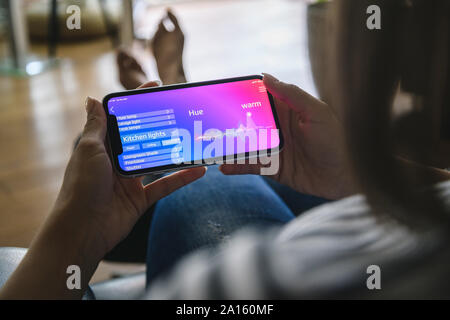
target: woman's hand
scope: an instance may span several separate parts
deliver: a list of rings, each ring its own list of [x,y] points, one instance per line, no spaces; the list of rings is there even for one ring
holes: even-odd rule
[[[280,155],[280,166],[277,174],[272,177],[276,180],[300,192],[314,195],[330,199],[338,199],[357,192],[357,187],[348,163],[344,143],[344,135],[341,123],[328,105],[321,101],[316,99],[294,85],[284,83],[267,74],[264,77],[264,83],[268,90],[274,97],[281,128],[284,138],[284,147]],[[261,165],[237,164],[226,164],[221,166],[221,171],[225,174],[260,174]]]
[[[110,250],[128,234],[139,218],[146,210],[158,200],[179,188],[199,178],[204,175],[206,168],[202,167],[187,170],[183,170],[162,178],[144,187],[141,178],[123,178],[117,175],[113,170],[105,144],[106,126],[106,117],[101,103],[89,97],[86,101],[87,121],[83,133],[66,169],[63,185],[56,203],[56,209],[72,208],[77,212],[77,218],[86,221],[86,228],[98,235],[101,242],[98,243],[100,252],[105,254]],[[153,86],[157,83],[150,83],[145,86]]]

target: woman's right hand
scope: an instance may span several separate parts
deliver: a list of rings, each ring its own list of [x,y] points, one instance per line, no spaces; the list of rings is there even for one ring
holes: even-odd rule
[[[329,106],[323,102],[313,97],[294,85],[282,82],[270,75],[265,74],[263,80],[267,89],[274,97],[281,128],[284,138],[284,147],[280,154],[279,171],[271,178],[300,192],[330,199],[338,199],[357,192],[357,187],[348,162],[344,144],[344,134],[342,124]],[[225,164],[220,167],[222,172],[227,175],[238,174],[260,174],[262,164]]]

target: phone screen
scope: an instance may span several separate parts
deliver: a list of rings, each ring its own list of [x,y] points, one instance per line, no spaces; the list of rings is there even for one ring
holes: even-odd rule
[[[109,119],[113,118],[116,141],[112,144],[114,159],[121,173],[127,174],[157,171],[163,169],[177,168],[181,165],[187,165],[205,163],[209,161],[245,155],[247,157],[260,151],[269,151],[280,147],[280,135],[277,124],[277,120],[272,98],[266,89],[259,75],[241,78],[146,89],[142,91],[134,91],[129,94],[121,93],[117,97],[113,94],[105,97],[104,103]]]

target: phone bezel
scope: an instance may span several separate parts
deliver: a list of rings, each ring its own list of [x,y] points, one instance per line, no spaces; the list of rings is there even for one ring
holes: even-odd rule
[[[114,168],[122,177],[135,177],[144,175],[175,171],[187,168],[216,164],[211,162],[222,160],[222,164],[229,160],[232,155],[226,155],[213,158],[202,159],[202,163],[190,163],[172,164],[156,167],[142,169],[130,171],[126,171],[121,168],[118,160],[118,156],[123,153],[121,140],[115,115],[110,115],[108,107],[108,102],[111,98],[162,91],[166,91],[192,87],[242,81],[256,79],[261,80],[264,78],[260,75],[251,75],[249,76],[236,77],[205,81],[185,83],[161,86],[130,90],[111,93],[105,96],[102,102],[107,118],[107,138],[110,149],[110,154]],[[273,155],[281,151],[284,145],[284,140],[274,102],[273,96],[266,90],[268,96],[276,126],[279,131],[279,135],[280,145],[276,148],[233,154],[233,161],[253,158],[258,156],[259,152],[265,152],[269,155]]]

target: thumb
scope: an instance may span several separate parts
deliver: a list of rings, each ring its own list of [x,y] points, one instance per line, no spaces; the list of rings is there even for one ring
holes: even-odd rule
[[[97,100],[90,97],[88,97],[85,104],[87,115],[87,120],[82,134],[82,138],[89,138],[103,142],[105,140],[106,132],[106,116],[101,103]]]
[[[308,114],[311,108],[318,104],[322,104],[322,102],[318,100],[301,89],[295,85],[286,83],[279,80],[273,76],[267,73],[263,73],[263,78],[264,84],[269,92],[275,97],[286,103],[290,108],[302,114]]]

